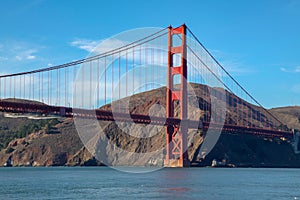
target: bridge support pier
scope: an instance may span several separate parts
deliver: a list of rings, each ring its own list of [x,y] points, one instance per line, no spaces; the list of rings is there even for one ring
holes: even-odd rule
[[[297,155],[298,154],[300,153],[300,134],[299,130],[294,129],[293,131],[294,135],[294,141],[293,143],[294,151]]]
[[[169,27],[168,38],[168,64],[167,81],[166,104],[166,118],[175,118],[174,105],[175,101],[179,101],[180,109],[180,114],[181,124],[168,125],[166,132],[166,156],[164,162],[164,167],[188,167],[190,163],[188,159],[187,144],[188,125],[187,122],[187,63],[186,58],[187,54],[186,41],[186,25],[181,26],[177,28]],[[176,34],[181,40],[181,46],[173,46],[173,41]],[[175,56],[180,56],[180,66],[174,66],[173,57]],[[174,76],[180,76],[180,87],[174,86]]]

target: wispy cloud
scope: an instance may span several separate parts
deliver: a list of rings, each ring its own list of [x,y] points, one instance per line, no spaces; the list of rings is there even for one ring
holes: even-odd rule
[[[84,50],[90,53],[98,54],[110,51],[117,48],[121,47],[129,43],[128,41],[124,41],[112,38],[109,39],[101,40],[79,39],[76,39],[70,43],[71,46]]]
[[[280,70],[284,72],[287,72],[286,68],[281,67]]]
[[[45,66],[45,59],[42,55],[43,51],[46,47],[40,45],[33,42],[29,42],[20,40],[0,40],[0,70],[1,72],[6,71],[9,73],[23,71],[25,70],[25,66],[28,69],[38,68],[39,64],[41,66]]]
[[[33,60],[37,58],[36,53],[38,53],[38,48],[34,45],[30,44],[20,41],[5,41],[4,43],[0,43],[0,60],[3,61],[16,61]]]
[[[32,60],[36,59],[36,55],[33,55],[38,51],[35,49],[24,49],[26,50],[21,50],[17,52],[16,53],[15,59],[19,61],[26,60]]]
[[[254,71],[249,69],[249,67],[245,67],[245,65],[241,59],[241,56],[231,53],[221,52],[223,51],[217,50],[210,50],[210,51],[214,56],[228,72],[235,75],[236,76],[247,75],[253,73]]]
[[[300,73],[300,66],[298,66],[291,68],[282,67],[279,69],[283,72],[292,73]]]
[[[70,43],[71,46],[76,47],[80,49],[84,50],[88,52],[92,52],[100,42],[101,41],[96,40],[82,39],[76,39]]]

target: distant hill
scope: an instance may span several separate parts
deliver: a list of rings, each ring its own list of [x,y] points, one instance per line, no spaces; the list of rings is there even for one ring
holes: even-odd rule
[[[292,129],[296,129],[300,130],[300,106],[290,106],[288,107],[282,107],[270,109],[270,113],[271,112],[279,119],[284,123],[288,125],[288,127]]]
[[[24,103],[29,104],[42,105],[46,105],[43,103],[38,101],[23,99],[9,98],[5,98],[7,99],[2,99],[0,100],[9,102]]]
[[[4,113],[0,113],[0,146],[2,149],[0,153],[0,166],[10,161],[13,166],[62,166],[101,165],[101,163],[84,147],[76,130],[73,119],[68,118],[64,118],[41,120],[33,120],[25,118],[21,118],[13,119],[4,117]],[[192,162],[192,166],[204,166],[211,165],[212,159],[223,160],[235,166],[272,167],[300,167],[300,155],[296,155],[293,151],[290,141],[286,141],[279,139],[271,139],[257,136],[238,134],[222,134],[221,137],[215,147],[204,160],[200,160],[197,154],[205,136],[201,131],[197,131],[189,141],[189,158]],[[134,159],[134,153],[140,153],[151,152],[164,147],[165,143],[165,130],[163,129],[156,134],[157,129],[151,127],[143,131],[138,127],[128,124],[123,125],[129,130],[141,136],[153,135],[149,140],[142,137],[132,137],[121,130],[115,122],[99,122],[105,133],[105,137],[115,145],[132,153],[132,154],[120,161],[128,164],[128,159],[130,165],[138,165],[142,163]],[[166,88],[160,88],[154,90],[134,95],[129,100],[131,113],[147,114],[152,112],[163,116],[166,114],[153,105],[165,106],[165,92]],[[273,114],[285,123],[291,128],[300,128],[299,118],[300,116],[300,107],[286,107],[284,108],[275,108],[270,110]],[[197,101],[200,102],[200,109],[195,107],[191,104],[189,108],[192,112],[191,116],[200,119],[209,114],[201,109],[201,105],[209,104],[210,97],[207,93],[208,89],[205,85],[193,84],[192,85],[196,94]],[[105,143],[101,143],[101,138],[95,138],[95,146],[93,152],[113,158],[116,156],[113,151],[113,148]],[[162,165],[163,158],[163,154],[158,154],[145,162],[150,165]],[[231,96],[238,99],[237,103],[245,105],[254,111],[261,111],[261,108],[250,104],[229,93],[226,92],[227,96]],[[227,115],[226,120],[242,119],[237,114],[232,113]],[[210,89],[214,93],[225,92],[216,88]],[[104,105],[102,109],[110,110],[112,105]],[[175,114],[179,114],[179,107],[176,103]],[[227,113],[234,109],[227,105]],[[240,115],[244,115],[244,110],[239,110]],[[29,130],[24,135],[20,134],[24,132],[23,129]],[[256,119],[252,119],[252,123],[257,123]],[[119,105],[125,102],[123,98]],[[117,161],[111,160],[113,164]],[[35,128],[28,128],[29,125]],[[240,109],[237,105],[235,109]]]

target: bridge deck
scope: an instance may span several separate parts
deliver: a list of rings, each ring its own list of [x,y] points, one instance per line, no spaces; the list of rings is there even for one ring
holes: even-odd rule
[[[72,108],[68,107],[55,106],[51,106],[44,104],[25,103],[21,102],[6,101],[0,100],[0,111],[4,112],[19,113],[34,113],[44,115],[54,115],[64,117],[74,117],[94,119],[100,120],[111,121],[116,121],[136,123],[143,124],[149,124],[165,126],[172,125],[177,125],[183,122],[178,118],[168,118],[151,116],[136,114],[132,114],[120,113],[102,110],[99,109],[93,110]],[[228,132],[232,133],[245,134],[259,135],[269,137],[284,137],[288,139],[293,139],[293,131],[275,130],[256,127],[252,127],[240,126],[228,124],[218,124],[202,122],[194,120],[187,120],[186,123],[188,123],[188,127],[192,129],[200,129],[204,131],[218,129],[221,127],[223,132]]]

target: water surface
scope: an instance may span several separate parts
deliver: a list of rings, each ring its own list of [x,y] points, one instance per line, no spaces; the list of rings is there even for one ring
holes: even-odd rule
[[[164,169],[149,173],[142,173],[138,174],[121,172],[110,168],[102,167],[76,167],[72,168],[64,167],[51,167],[47,168],[0,168],[0,199],[89,199],[154,199],[252,199],[294,199],[292,200],[300,199],[300,169],[238,169],[204,168]]]

